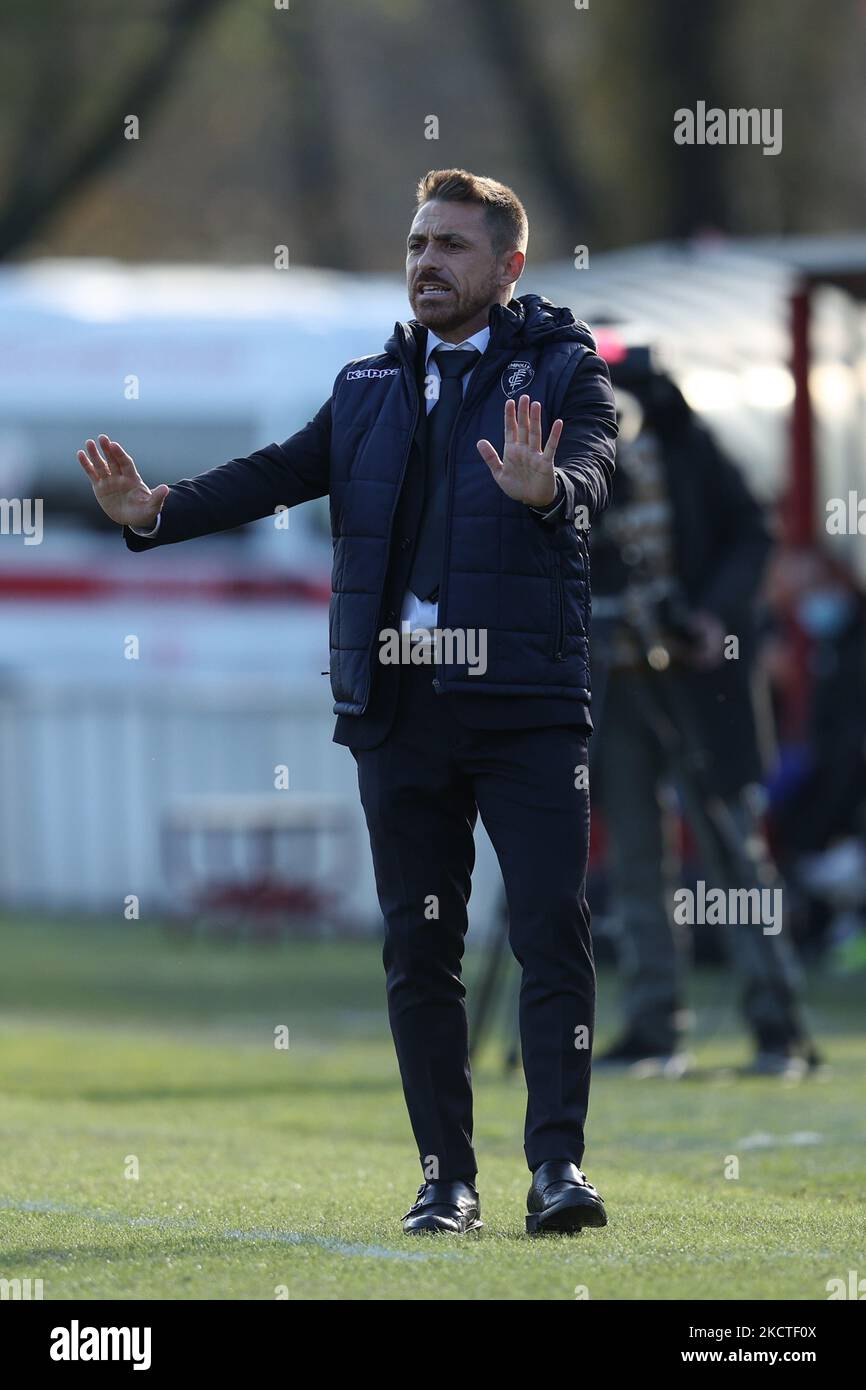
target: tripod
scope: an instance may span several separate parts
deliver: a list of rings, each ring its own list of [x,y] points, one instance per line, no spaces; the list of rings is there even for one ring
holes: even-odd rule
[[[667,641],[647,615],[633,615],[628,625],[647,656],[639,678],[640,712],[664,750],[672,778],[678,789],[683,811],[698,840],[708,869],[719,884],[771,883],[776,871],[759,837],[748,823],[739,823],[730,806],[711,786],[698,716],[689,693],[671,663],[670,652],[675,642]],[[487,950],[471,1020],[472,1054],[476,1054],[489,1034],[507,958],[506,946],[508,935],[507,908],[503,904],[502,919]],[[600,659],[594,695],[595,722],[601,723],[609,670],[612,628],[608,628],[598,645],[602,653],[607,645],[608,659]],[[510,1071],[519,1065],[520,1053],[515,1011],[513,1007],[504,1067]],[[783,965],[780,976],[786,1007],[793,1011],[796,997]],[[804,1033],[808,1060],[814,1061],[815,1054]],[[617,620],[623,622],[622,612],[616,612]]]

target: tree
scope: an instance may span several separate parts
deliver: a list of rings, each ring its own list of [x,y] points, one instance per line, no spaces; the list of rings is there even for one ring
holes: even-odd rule
[[[70,7],[59,7],[48,23],[33,24],[25,39],[35,51],[32,66],[33,81],[25,96],[18,146],[8,161],[12,170],[0,201],[0,258],[7,258],[31,241],[47,221],[88,181],[101,172],[124,148],[124,119],[132,113],[141,120],[155,108],[176,77],[186,55],[208,19],[220,6],[223,0],[173,0],[161,20],[156,41],[149,45],[144,59],[116,77],[111,64],[99,63],[99,48],[88,54],[88,71],[79,78],[72,70],[72,24],[81,21],[80,8],[71,18]],[[88,110],[97,99],[96,111],[83,123],[77,117],[86,90]],[[26,4],[18,9],[26,26],[30,14],[42,12]]]

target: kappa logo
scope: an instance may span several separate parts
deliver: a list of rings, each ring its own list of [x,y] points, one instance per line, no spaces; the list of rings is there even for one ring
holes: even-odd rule
[[[400,368],[368,368],[366,369],[356,369],[347,372],[346,380],[350,381],[364,379],[378,379],[400,374]]]
[[[505,369],[501,378],[501,384],[504,394],[508,396],[525,389],[533,380],[535,373],[534,368],[526,361],[513,361]]]

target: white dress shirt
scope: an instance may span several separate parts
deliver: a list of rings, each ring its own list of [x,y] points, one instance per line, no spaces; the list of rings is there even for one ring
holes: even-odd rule
[[[425,362],[425,386],[429,386],[431,379],[438,383],[441,375],[435,358],[431,361],[431,352],[440,347],[446,350],[466,350],[472,348],[483,354],[489,344],[490,328],[486,327],[460,344],[447,343],[440,339],[432,330],[428,329]],[[403,599],[401,614],[401,629],[411,631],[436,628],[438,619],[438,601],[423,601],[408,588]],[[425,393],[427,415],[437,401],[437,393],[428,389]],[[462,377],[464,396],[475,366]],[[483,464],[479,454],[479,464]]]

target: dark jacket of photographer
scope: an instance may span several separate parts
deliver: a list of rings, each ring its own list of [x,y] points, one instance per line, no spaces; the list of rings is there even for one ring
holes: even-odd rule
[[[643,391],[629,382],[627,389],[637,396],[644,411],[644,425],[653,430],[659,442],[664,484],[670,506],[670,538],[677,610],[709,613],[718,619],[726,633],[739,638],[739,658],[722,660],[710,670],[697,670],[682,661],[673,672],[693,710],[703,740],[709,784],[718,794],[729,794],[762,776],[750,677],[756,646],[755,601],[772,543],[762,511],[739,472],[692,413],[679,391],[664,377]],[[602,520],[592,536],[593,596],[620,595],[629,577],[629,567]],[[593,656],[598,690],[607,644],[604,623],[593,622]],[[624,468],[620,471],[609,517],[629,498],[629,480]]]

